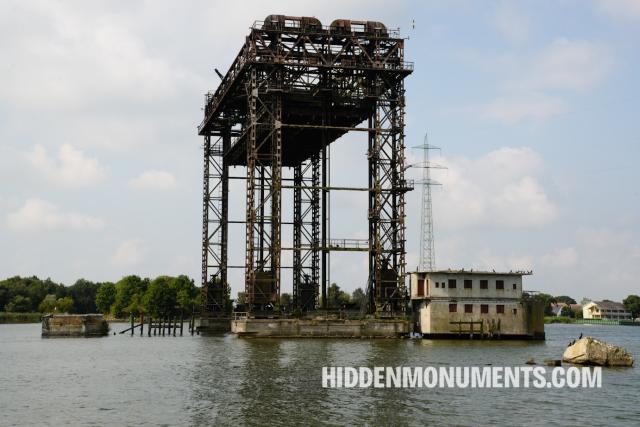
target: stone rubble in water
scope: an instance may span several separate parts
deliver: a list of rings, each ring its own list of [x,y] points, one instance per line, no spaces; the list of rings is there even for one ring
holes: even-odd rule
[[[590,337],[585,337],[578,340],[566,349],[563,355],[563,361],[569,363],[589,365],[612,366],[626,366],[631,367],[634,363],[634,359],[630,353],[625,349]]]

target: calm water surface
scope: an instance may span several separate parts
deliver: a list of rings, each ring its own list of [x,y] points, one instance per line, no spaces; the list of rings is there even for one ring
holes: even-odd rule
[[[41,339],[39,324],[0,326],[0,426],[23,425],[436,425],[603,425],[640,425],[640,373],[638,368],[604,369],[602,389],[322,389],[321,384],[321,366],[481,366],[487,364],[502,366],[522,365],[531,356],[540,362],[546,358],[560,358],[568,342],[583,333],[626,347],[638,361],[640,354],[640,327],[577,325],[547,325],[547,342],[430,341],[426,340],[240,339],[234,336],[134,337],[120,335],[94,339]],[[115,331],[125,329],[124,325],[111,325]]]

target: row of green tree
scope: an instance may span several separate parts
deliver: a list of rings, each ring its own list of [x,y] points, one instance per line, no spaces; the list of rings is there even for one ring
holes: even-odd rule
[[[153,315],[153,316],[174,314],[180,311],[189,312],[201,305],[200,289],[196,287],[193,280],[184,275],[175,277],[167,276],[159,276],[152,280],[147,278],[143,279],[134,275],[123,278],[115,284],[107,284],[99,289],[96,295],[96,305],[98,310],[103,313],[109,313],[116,317],[121,317],[131,314],[137,315],[141,313]]]
[[[10,312],[75,313],[94,313],[99,312],[119,317],[141,313],[150,314],[155,316],[172,314],[181,310],[189,312],[196,306],[200,306],[200,290],[195,285],[193,280],[183,275],[175,277],[161,276],[152,279],[131,275],[123,278],[117,282],[93,282],[83,279],[78,280],[71,286],[65,286],[47,279],[43,280],[36,277],[13,277],[0,281],[0,311]]]
[[[50,311],[52,306],[58,306],[62,311],[78,313],[92,313],[96,312],[95,298],[97,290],[101,287],[102,283],[93,282],[83,279],[78,280],[71,286],[65,286],[50,279],[41,280],[37,277],[24,277],[16,276],[0,281],[0,311],[13,312],[39,312]]]

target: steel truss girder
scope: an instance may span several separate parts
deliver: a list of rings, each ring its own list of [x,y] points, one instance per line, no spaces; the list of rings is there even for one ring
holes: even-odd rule
[[[274,65],[287,70],[278,81],[268,81],[268,90],[304,91],[312,93],[322,87],[321,78],[322,74],[331,74],[333,78],[326,80],[333,83],[331,87],[323,88],[333,90],[336,96],[344,95],[355,100],[378,96],[380,92],[376,86],[348,85],[343,87],[341,79],[352,75],[359,79],[368,73],[374,72],[402,79],[412,72],[413,64],[404,62],[404,39],[392,37],[372,37],[367,35],[349,34],[337,35],[330,32],[322,32],[311,34],[289,29],[278,31],[268,30],[254,26],[245,43],[216,91],[205,96],[205,117],[199,127],[199,132],[203,134],[214,125],[222,111],[227,110],[224,101],[243,91],[243,83],[246,84],[252,69],[263,66],[267,68]],[[238,113],[227,112],[231,116]]]

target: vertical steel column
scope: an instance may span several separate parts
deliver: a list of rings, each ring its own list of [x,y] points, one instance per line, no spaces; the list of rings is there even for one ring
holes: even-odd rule
[[[210,134],[205,136],[204,149],[203,194],[202,261],[202,288],[203,312],[208,316],[224,314],[228,307],[228,295],[226,279],[227,259],[226,241],[227,233],[228,176],[225,171],[223,155],[225,139],[229,140],[229,134],[225,137],[223,131],[223,136],[217,135],[212,143]]]
[[[294,167],[294,197],[293,236],[294,247],[293,254],[293,296],[294,306],[303,311],[314,309],[318,305],[319,267],[319,209],[320,205],[319,172],[319,158],[316,153],[307,163],[302,163]]]
[[[204,144],[203,189],[202,220],[202,237],[201,270],[201,287],[203,310],[205,312],[207,311],[208,289],[208,270],[209,234],[208,230],[209,220],[208,212],[209,200],[209,168],[210,146],[210,136],[206,135],[204,138]]]
[[[376,311],[393,312],[404,309],[405,230],[404,193],[406,189],[404,177],[404,131],[403,107],[404,103],[402,81],[378,94],[372,119],[372,130],[369,136],[369,144],[371,148],[369,155],[371,182],[373,186],[370,192],[370,238],[372,242],[372,249],[370,257],[370,274],[373,280]]]
[[[321,178],[321,210],[322,208],[321,217],[321,276],[322,308],[325,309],[328,307],[327,301],[328,259],[328,243],[327,239],[328,235],[328,195],[328,178],[327,149],[328,151],[327,143],[328,141],[326,128],[323,128],[321,134],[321,165],[322,169]],[[322,126],[328,125],[327,116],[327,101],[323,98],[322,105]]]
[[[257,152],[256,142],[257,134],[257,100],[258,96],[257,77],[255,67],[251,71],[250,79],[247,85],[248,117],[247,145],[246,150],[247,157],[246,178],[246,239],[245,262],[245,298],[247,311],[252,311],[254,300],[254,293],[256,278],[256,272],[254,268],[255,234],[255,223],[256,219],[255,208],[255,183]]]
[[[319,250],[320,242],[320,160],[318,154],[314,154],[311,159],[312,175],[311,184],[313,188],[311,195],[311,211],[312,219],[311,224],[312,230],[311,241],[312,245],[311,258],[311,280],[314,286],[315,292],[315,306],[318,308],[320,295],[319,289],[320,269],[320,252]]]
[[[395,247],[397,250],[396,255],[395,266],[397,277],[397,283],[399,294],[400,310],[406,311],[407,297],[407,291],[405,285],[406,251],[406,231],[405,192],[407,187],[404,173],[406,165],[404,134],[404,108],[405,104],[404,91],[404,81],[400,80],[392,94],[394,101],[392,102],[393,116],[394,153],[396,153],[394,168],[396,173],[393,185],[396,196],[396,214],[397,221],[395,235]]]
[[[368,214],[369,226],[369,243],[370,247],[369,256],[369,292],[371,301],[373,305],[372,309],[378,310],[383,292],[382,287],[382,251],[380,221],[382,198],[382,190],[380,176],[380,158],[381,154],[380,121],[380,113],[378,105],[378,100],[376,99],[373,104],[372,116],[369,117],[369,122],[368,143],[369,149],[368,153],[369,171],[369,210]]]
[[[302,163],[294,167],[293,196],[294,207],[293,208],[293,290],[292,298],[294,307],[300,308],[300,302],[299,295],[301,288],[303,272],[302,259],[302,229],[303,225],[302,210],[302,184],[303,186],[302,170],[303,166]]]
[[[230,129],[227,125],[223,132],[222,139],[222,180],[221,221],[221,228],[220,232],[221,236],[220,259],[220,279],[226,300],[230,298],[230,289],[228,281],[227,269],[228,265],[228,226],[229,204],[229,167],[228,160],[225,156],[229,149],[231,144],[231,138]],[[227,310],[231,310],[230,303]],[[225,306],[225,312],[227,309]]]
[[[248,311],[270,310],[279,300],[281,272],[281,207],[282,139],[281,119],[282,115],[282,102],[280,94],[260,96],[260,89],[265,82],[258,82],[258,71],[254,68],[251,72],[251,78],[247,86],[248,109],[247,154],[247,186],[245,292]]]
[[[281,195],[282,163],[282,95],[278,93],[275,96],[273,111],[272,135],[271,148],[271,231],[271,265],[273,272],[275,299],[274,303],[279,302],[280,290],[281,268]]]

